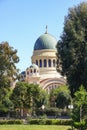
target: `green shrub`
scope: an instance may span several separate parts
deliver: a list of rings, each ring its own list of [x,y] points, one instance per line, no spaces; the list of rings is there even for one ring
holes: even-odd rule
[[[66,119],[54,119],[53,121],[52,119],[52,124],[57,125],[71,125],[72,124],[72,120]]]
[[[7,120],[0,120],[0,125],[7,124]]]
[[[7,124],[15,124],[15,121],[13,120],[7,120]]]
[[[46,119],[46,125],[52,125],[53,120],[51,119]]]
[[[74,127],[78,129],[85,130],[86,130],[87,126],[86,127],[86,122],[84,121],[80,122],[74,122]]]
[[[23,124],[23,121],[21,120],[9,120],[8,119],[7,124]]]
[[[28,122],[28,124],[33,124],[42,125],[43,124],[44,126],[45,122],[45,119],[29,119]]]
[[[18,119],[16,120],[14,120],[14,124],[23,124],[23,121]]]
[[[28,122],[30,124],[39,124],[39,120],[37,119],[29,119]]]
[[[44,119],[40,119],[39,121],[39,125],[45,125],[46,124],[46,120]]]
[[[63,110],[56,108],[48,108],[45,110],[45,114],[48,116],[61,116],[61,111]]]
[[[56,107],[57,108],[52,107],[48,108],[50,107],[44,109],[46,110],[42,111],[41,109],[37,109],[36,112],[37,117],[38,116],[42,116],[43,115],[56,117],[61,116],[70,116],[70,110],[67,109],[65,112],[64,109],[60,109]]]
[[[0,120],[0,125],[7,124],[23,124],[23,121],[21,120]]]
[[[61,125],[72,125],[72,120],[66,119],[68,120],[64,119],[62,120],[61,121]]]
[[[57,119],[52,119],[52,124],[55,125],[60,125],[61,124],[61,120]]]

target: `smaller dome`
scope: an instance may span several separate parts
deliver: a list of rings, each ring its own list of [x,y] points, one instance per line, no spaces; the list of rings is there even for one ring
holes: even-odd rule
[[[33,68],[38,70],[38,66],[36,64],[32,64],[29,68]]]
[[[25,75],[26,73],[27,72],[23,71],[22,70],[21,75]]]

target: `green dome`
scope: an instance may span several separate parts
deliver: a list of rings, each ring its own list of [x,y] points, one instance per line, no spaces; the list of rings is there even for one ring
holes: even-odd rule
[[[46,33],[42,35],[36,40],[34,47],[34,50],[38,50],[47,49],[56,49],[56,47],[57,41],[55,37],[47,33]]]

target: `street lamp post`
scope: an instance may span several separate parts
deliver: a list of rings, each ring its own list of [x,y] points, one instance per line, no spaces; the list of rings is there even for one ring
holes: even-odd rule
[[[72,101],[72,97],[70,97],[70,105],[68,105],[69,110],[70,109],[72,115],[73,104]]]
[[[41,107],[44,115],[44,112],[45,106],[43,105]]]
[[[72,102],[72,98],[71,100],[71,104],[69,106],[68,104],[68,108],[70,109],[70,114],[72,115],[73,106]],[[73,124],[71,125],[72,129],[73,130]]]

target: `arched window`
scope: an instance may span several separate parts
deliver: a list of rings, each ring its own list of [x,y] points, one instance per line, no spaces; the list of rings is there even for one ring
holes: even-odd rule
[[[32,74],[32,69],[30,71]]]
[[[36,73],[36,69],[34,69],[34,73]]]
[[[45,58],[44,61],[44,67],[47,67],[47,62]]]
[[[38,67],[38,60],[36,60],[36,64]]]
[[[48,62],[48,66],[51,67],[51,60],[49,58]]]
[[[39,67],[42,67],[42,60],[40,58],[39,63]]]
[[[20,77],[23,79],[23,76]]]
[[[54,59],[53,61],[53,67],[57,66],[56,65],[56,63]]]
[[[29,75],[29,71],[27,71],[27,75]]]

